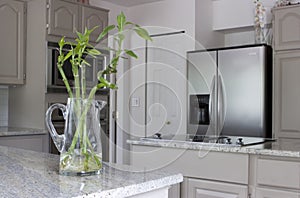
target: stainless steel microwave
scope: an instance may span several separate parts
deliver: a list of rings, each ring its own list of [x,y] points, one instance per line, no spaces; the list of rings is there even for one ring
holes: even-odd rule
[[[50,88],[64,88],[65,86],[59,71],[57,67],[57,63],[59,54],[59,48],[57,44],[55,43],[49,42],[48,44],[47,55],[47,87]],[[98,71],[105,69],[105,68],[109,62],[109,51],[100,49],[98,49],[101,53],[101,55],[95,58],[88,56],[84,57],[87,62],[92,66],[86,66],[86,85],[89,89],[98,83],[97,75]],[[69,60],[68,60],[64,62],[63,69],[66,76],[71,87],[75,86],[74,85],[74,78],[72,72],[72,68],[71,64]],[[63,49],[64,53],[67,53],[70,48],[71,47],[65,47],[67,48]],[[109,80],[110,75],[108,75],[104,77],[108,80]]]

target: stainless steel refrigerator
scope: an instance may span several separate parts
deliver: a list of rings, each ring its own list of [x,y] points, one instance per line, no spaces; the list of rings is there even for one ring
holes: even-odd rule
[[[272,50],[270,46],[262,44],[260,45],[253,45],[214,49],[193,51],[187,52],[188,63],[188,133],[202,135],[227,135],[236,136],[263,137],[272,138]]]

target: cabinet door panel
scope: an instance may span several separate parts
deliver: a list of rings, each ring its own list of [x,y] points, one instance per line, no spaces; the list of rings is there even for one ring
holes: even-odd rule
[[[188,184],[187,197],[192,198],[247,198],[248,194],[248,191],[247,186],[231,184],[226,183],[209,181],[196,179],[192,179],[188,178]]]
[[[297,49],[299,49],[300,47],[300,6],[294,6],[296,7],[279,8],[274,10],[274,17],[275,21],[274,25],[275,31],[274,33],[275,37],[275,50]]]
[[[296,192],[292,192],[276,190],[271,189],[257,188],[255,197],[258,198],[299,198],[299,196],[300,194]]]
[[[48,29],[48,34],[60,36],[65,36],[71,38],[75,38],[76,36],[76,31],[80,31],[79,26],[79,10],[78,5],[67,2],[66,2],[59,0],[51,0],[50,2],[49,23],[50,25]]]
[[[25,30],[24,26],[25,22],[25,6],[24,2],[15,1],[9,0],[2,0],[0,3],[0,26],[3,28],[0,28],[0,41],[2,48],[0,55],[1,64],[0,65],[0,84],[24,84],[23,74],[24,70],[23,69],[25,61],[24,60],[24,40]]]
[[[294,52],[277,53],[275,56],[275,75],[274,79],[276,79],[274,82],[274,125],[276,136],[279,137],[300,138],[300,123],[298,118],[300,117],[300,90],[298,85],[300,84],[300,75],[299,77],[300,69],[300,51],[292,51]]]
[[[108,22],[108,15],[107,11],[88,7],[82,7],[82,31],[84,31],[85,27],[89,29],[91,29],[95,27],[96,26],[98,26],[98,28],[93,31],[90,36],[90,41],[95,42],[99,35],[106,26],[107,26]],[[105,41],[103,42],[108,42],[106,41]]]

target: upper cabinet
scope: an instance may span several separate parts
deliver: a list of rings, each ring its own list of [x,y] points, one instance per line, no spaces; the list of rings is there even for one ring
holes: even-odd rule
[[[0,41],[2,48],[0,55],[0,61],[1,59],[0,68],[0,84],[24,84],[25,50],[25,29],[26,7],[26,3],[20,1],[10,0],[0,0],[0,26],[3,28],[0,28]]]
[[[99,27],[93,31],[90,36],[90,41],[95,42],[96,42],[97,39],[99,35],[102,31],[108,24],[108,13],[106,10],[93,8],[84,6],[82,8],[82,32],[86,26],[89,30],[90,29],[94,27],[97,26]]]
[[[85,28],[90,29],[98,25],[98,27],[91,35],[90,39],[91,42],[95,42],[97,38],[102,31],[108,24],[108,10],[103,9],[96,7],[91,6],[82,4],[79,4],[72,2],[60,0],[49,0],[48,7],[48,40],[53,41],[58,41],[62,35],[71,39],[76,37],[76,31],[83,32]]]
[[[237,28],[253,27],[254,23],[255,5],[253,0],[212,0],[213,22],[213,30],[225,30]],[[271,17],[272,19],[271,10],[277,0],[260,0],[264,6],[266,10],[266,14],[265,21],[266,24],[271,23]]]
[[[60,36],[64,35],[65,36],[70,38],[74,38],[76,35],[76,31],[80,30],[79,29],[79,10],[78,5],[63,1],[59,0],[50,0],[49,8],[49,21],[48,34]]]
[[[275,50],[283,50],[300,49],[300,5],[293,5],[295,6],[290,6],[282,7],[274,9],[274,29],[275,35],[274,33]]]

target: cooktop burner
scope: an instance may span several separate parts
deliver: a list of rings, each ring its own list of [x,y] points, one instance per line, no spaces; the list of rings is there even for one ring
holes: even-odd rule
[[[275,141],[274,139],[266,138],[255,137],[229,136],[219,136],[199,135],[193,135],[189,134],[185,135],[163,135],[159,133],[157,133],[150,137],[142,138],[140,139],[145,140],[152,141],[150,140],[175,141],[181,141],[196,142],[208,144],[214,144],[228,146],[246,146],[264,143],[270,141]]]

